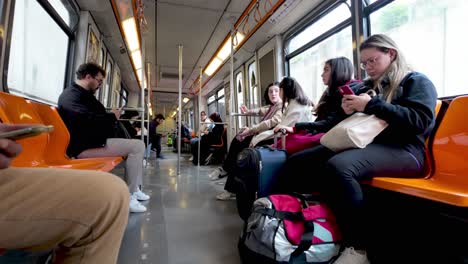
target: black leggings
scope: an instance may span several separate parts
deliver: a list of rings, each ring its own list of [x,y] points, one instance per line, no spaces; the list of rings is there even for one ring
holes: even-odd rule
[[[422,165],[412,154],[401,148],[377,144],[371,144],[363,149],[351,149],[337,154],[320,145],[294,154],[288,158],[276,188],[278,192],[289,192],[293,191],[305,193],[319,191],[334,211],[343,233],[343,238],[345,245],[350,245],[359,248],[364,248],[366,239],[366,222],[363,193],[359,182],[371,179],[375,176],[406,177],[421,177]]]

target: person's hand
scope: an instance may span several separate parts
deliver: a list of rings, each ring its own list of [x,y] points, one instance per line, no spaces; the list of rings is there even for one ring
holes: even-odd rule
[[[249,109],[244,105],[243,104],[240,108],[241,113],[243,114],[247,114],[249,111]]]
[[[350,114],[348,113],[351,109],[354,111],[362,112],[364,111],[367,104],[371,99],[370,95],[366,93],[362,93],[362,94],[356,96],[356,95],[343,95],[342,106],[345,113]]]
[[[115,115],[117,119],[119,119],[121,114],[121,109],[112,109],[112,111]]]
[[[279,125],[275,127],[274,131],[275,133],[282,132],[282,130],[286,132],[287,133],[291,134],[294,133],[293,127],[290,127]]]
[[[237,135],[244,137],[244,138],[250,135],[251,131],[249,127],[245,127],[243,128],[242,128],[240,133]]]
[[[0,139],[0,169],[4,169],[9,167],[10,164],[12,159],[18,155],[22,150],[22,149],[21,145],[12,140],[8,139]],[[7,132],[23,128],[30,127],[32,126],[30,125],[18,125],[0,124],[0,133],[5,132]]]

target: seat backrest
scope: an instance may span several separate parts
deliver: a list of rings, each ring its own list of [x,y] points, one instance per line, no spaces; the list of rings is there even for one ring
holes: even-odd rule
[[[56,107],[41,103],[36,102],[32,102],[32,105],[40,117],[43,123],[47,125],[54,125],[54,130],[50,133],[46,148],[48,150],[47,154],[45,158],[46,161],[55,162],[63,161],[69,159],[66,153],[70,138],[70,135],[66,126],[58,112]]]
[[[431,151],[429,146],[432,141],[430,139],[436,128],[435,127],[431,133],[431,135],[426,140],[426,141],[425,162],[423,170],[423,174],[425,178],[429,178],[432,176],[433,168],[433,159],[431,155]],[[435,117],[436,119],[438,115],[442,106],[442,100],[438,99],[436,102],[435,113]]]
[[[468,186],[468,177],[465,176],[468,174],[468,164],[466,161],[466,157],[468,157],[468,122],[463,120],[468,112],[468,96],[461,96],[454,99],[450,104],[436,132],[433,143],[432,150],[434,161],[434,177],[443,178],[443,181]]]
[[[6,93],[0,92],[0,118],[3,123],[20,124],[43,124],[42,121],[34,109],[31,102],[21,97]],[[14,159],[11,166],[22,167],[30,167],[39,166],[44,163],[44,154],[49,135],[45,133],[36,136],[18,140],[18,143],[22,144],[23,149],[19,156]]]

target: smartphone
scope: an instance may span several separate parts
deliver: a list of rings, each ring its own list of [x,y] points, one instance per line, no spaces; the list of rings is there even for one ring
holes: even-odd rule
[[[47,126],[34,126],[15,130],[7,132],[1,133],[0,134],[0,139],[4,139],[17,140],[25,138],[30,137],[36,136],[42,133],[48,133],[54,130],[54,126],[50,125]]]
[[[339,92],[343,95],[354,95],[354,93],[352,89],[347,85],[346,85],[339,87]]]

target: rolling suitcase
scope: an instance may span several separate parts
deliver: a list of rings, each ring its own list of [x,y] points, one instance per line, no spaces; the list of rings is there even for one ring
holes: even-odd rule
[[[275,142],[274,147],[269,146],[265,146],[254,148],[248,148],[241,151],[237,157],[236,164],[234,171],[234,176],[238,186],[236,197],[238,213],[243,220],[246,221],[251,212],[252,206],[254,202],[257,198],[264,197],[271,194],[276,183],[279,173],[287,158],[287,153],[284,148],[285,144],[285,136],[282,134],[282,149],[277,149],[277,136],[275,136]]]

